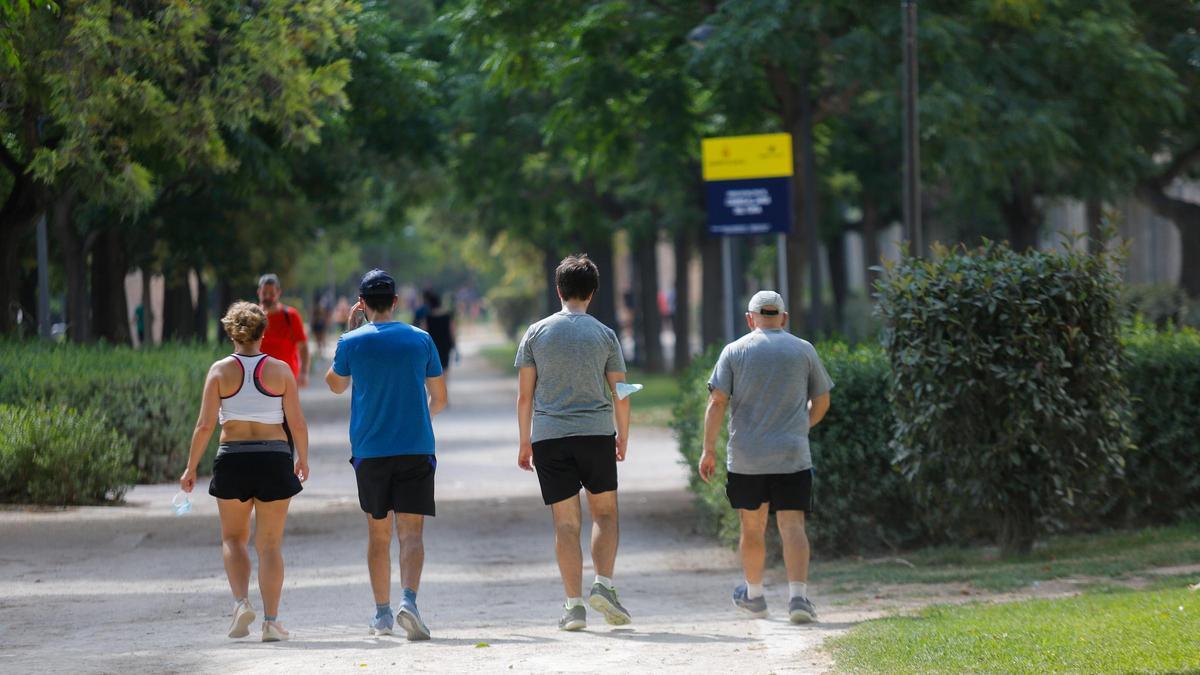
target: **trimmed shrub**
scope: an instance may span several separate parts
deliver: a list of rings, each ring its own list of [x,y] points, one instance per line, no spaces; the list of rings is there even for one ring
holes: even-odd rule
[[[1127,359],[1124,379],[1133,399],[1132,423],[1134,447],[1126,454],[1124,516],[1138,524],[1166,523],[1200,507],[1200,363],[1200,333],[1190,329],[1171,329],[1159,334],[1143,325],[1138,325],[1124,337]]]
[[[1129,396],[1121,377],[1122,354],[1119,336],[1120,282],[1110,258],[1071,251],[1017,253],[1003,245],[990,243],[975,251],[937,249],[928,259],[907,258],[889,266],[876,288],[893,378],[889,394],[896,420],[893,447],[926,517],[943,529],[961,531],[966,524],[982,524],[994,533],[1004,553],[1028,553],[1042,523],[1076,502],[1077,497],[1112,488],[1111,479],[1120,475],[1123,455],[1129,448]]]
[[[887,398],[888,364],[883,350],[876,346],[849,347],[838,343],[816,345],[819,354],[835,385],[830,410],[823,421],[809,434],[814,464],[814,513],[809,522],[809,534],[817,554],[834,554],[902,547],[916,543],[925,535],[906,481],[892,465],[889,443],[893,423]],[[696,359],[681,377],[680,394],[672,421],[684,463],[689,467],[690,489],[696,494],[704,525],[729,545],[736,545],[739,529],[738,517],[725,498],[727,426],[723,426],[717,445],[718,470],[711,483],[701,482],[695,468],[702,452],[703,420],[708,395],[706,383],[720,351],[715,347]]]
[[[170,481],[182,472],[201,399],[204,380],[211,363],[220,355],[214,346],[167,345],[145,350],[100,345],[88,346],[34,342],[0,342],[0,402],[15,405],[41,404],[82,410],[90,407],[101,413],[111,427],[131,443],[133,464],[140,482]],[[216,440],[215,435],[201,470],[210,468]]]
[[[0,472],[0,502],[64,505],[95,504],[120,499],[136,475],[129,442],[109,427],[102,415],[90,410],[79,412],[69,408],[39,406],[21,407],[0,405]]]

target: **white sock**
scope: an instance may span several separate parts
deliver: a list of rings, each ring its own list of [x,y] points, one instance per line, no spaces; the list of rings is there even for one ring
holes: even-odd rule
[[[763,584],[753,584],[747,581],[746,583],[747,591],[747,599],[754,599],[763,597],[764,593],[764,589]]]
[[[613,583],[611,578],[599,575],[596,575],[594,583],[602,584],[606,589],[611,590],[613,589]]]
[[[795,582],[789,581],[789,587],[790,597],[793,598],[800,597],[807,598],[807,586],[806,582]]]
[[[578,606],[584,606],[584,602],[582,597],[576,597],[572,598],[568,597],[566,600],[566,608],[569,609]]]

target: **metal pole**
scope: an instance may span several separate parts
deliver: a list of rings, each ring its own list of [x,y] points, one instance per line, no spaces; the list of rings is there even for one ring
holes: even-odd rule
[[[919,148],[918,136],[919,126],[917,105],[918,91],[917,80],[918,76],[917,37],[917,0],[902,0],[903,49],[904,167],[903,208],[906,236],[910,245],[910,254],[920,256],[923,252]]]
[[[777,260],[779,291],[786,305],[788,302],[788,282],[787,257],[787,234],[781,232],[777,234]]]
[[[732,251],[731,240],[729,236],[722,236],[722,268],[723,276],[725,316],[724,327],[727,344],[734,341],[734,299],[732,267]]]
[[[38,294],[37,319],[39,336],[48,340],[51,336],[49,284],[48,279],[48,241],[46,215],[43,213],[38,220],[36,234],[37,264]]]

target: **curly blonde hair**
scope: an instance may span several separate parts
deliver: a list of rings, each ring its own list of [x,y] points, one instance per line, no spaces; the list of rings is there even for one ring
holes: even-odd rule
[[[268,321],[266,314],[259,305],[244,301],[238,301],[231,305],[221,320],[223,326],[228,336],[235,342],[241,344],[251,343],[259,340],[263,337]]]

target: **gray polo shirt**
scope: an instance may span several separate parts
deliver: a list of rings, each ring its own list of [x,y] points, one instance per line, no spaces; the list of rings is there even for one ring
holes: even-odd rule
[[[515,363],[516,368],[535,367],[537,372],[531,442],[571,436],[610,435],[616,433],[606,372],[627,372],[618,339],[615,332],[589,314],[574,314],[563,310],[530,326],[518,347]]]
[[[792,473],[813,468],[808,439],[808,401],[830,391],[834,385],[822,364],[813,345],[781,329],[767,330],[758,329],[725,346],[709,380],[709,389],[718,389],[730,396],[730,412],[727,468],[730,472],[742,474]]]

